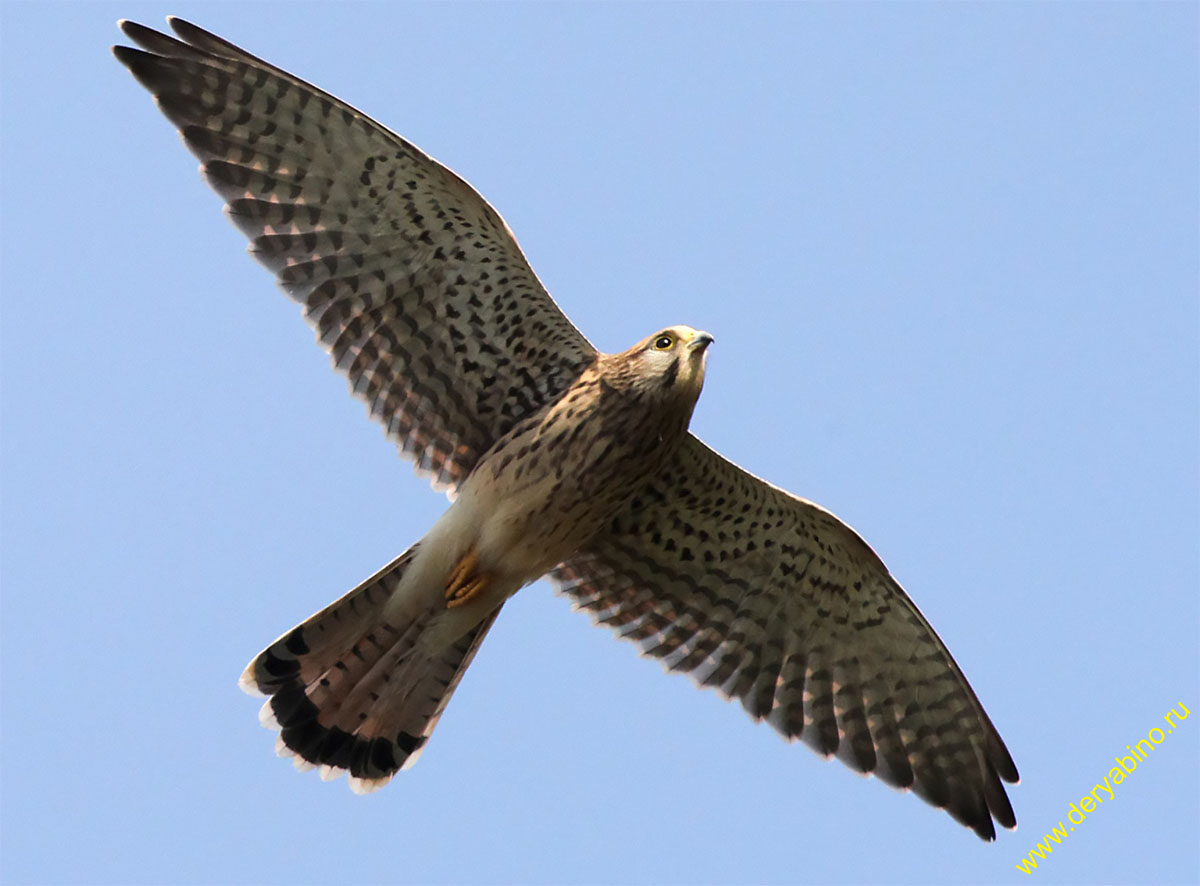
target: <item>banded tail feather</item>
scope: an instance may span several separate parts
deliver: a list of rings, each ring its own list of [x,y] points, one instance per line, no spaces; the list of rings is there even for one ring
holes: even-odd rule
[[[415,545],[375,575],[273,642],[246,667],[238,683],[245,692],[269,696],[259,716],[265,727],[278,729],[277,754],[290,757],[300,771],[319,767],[323,779],[332,780],[347,771],[351,790],[364,794],[384,786],[399,770],[412,767],[500,609],[448,645],[431,649],[422,640],[438,615],[447,611],[441,595],[399,625],[384,621],[384,606],[396,591],[417,550]]]

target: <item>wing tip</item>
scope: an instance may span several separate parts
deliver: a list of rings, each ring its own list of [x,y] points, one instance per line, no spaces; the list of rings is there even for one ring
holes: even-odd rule
[[[211,33],[183,18],[175,15],[167,15],[166,20],[167,24],[178,36],[191,45],[197,45],[197,38],[216,38]]]
[[[128,68],[135,53],[141,53],[141,51],[130,47],[118,44],[110,47],[111,52],[118,62]]]
[[[168,36],[152,28],[130,19],[121,18],[117,22],[118,28],[125,36],[144,49],[148,49],[161,44],[163,40],[171,40]]]

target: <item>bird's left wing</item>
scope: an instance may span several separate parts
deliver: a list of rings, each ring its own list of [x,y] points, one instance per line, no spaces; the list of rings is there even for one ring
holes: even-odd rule
[[[461,178],[394,133],[342,101],[194,25],[172,17],[170,23],[180,40],[126,20],[121,29],[142,48],[114,47],[114,53],[149,91],[201,162],[206,180],[225,199],[229,216],[250,239],[252,255],[275,274],[281,287],[301,305],[321,344],[398,447],[439,485],[455,487],[493,443],[520,419],[557,398],[595,357],[595,350],[563,314],[540,283],[501,216]]]
[[[847,526],[827,511],[752,476],[689,435],[672,463],[600,535],[552,574],[561,589],[598,623],[639,644],[644,654],[660,658],[668,670],[689,673],[699,685],[714,687],[790,739],[801,738],[821,754],[836,755],[849,766],[913,791],[989,840],[995,838],[993,819],[1008,828],[1016,819],[1000,780],[1017,781],[1017,770],[1000,737],[944,644],[873,551]]]

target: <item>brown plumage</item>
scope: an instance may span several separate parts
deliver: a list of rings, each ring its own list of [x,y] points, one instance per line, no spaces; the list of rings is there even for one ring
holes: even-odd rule
[[[171,19],[179,40],[125,21],[121,28],[141,49],[114,49],[181,133],[254,253],[299,304],[339,370],[400,450],[457,499],[422,540],[372,578],[268,647],[242,674],[243,687],[268,695],[263,720],[280,728],[279,750],[331,776],[347,770],[356,790],[375,789],[415,760],[506,598],[545,573],[581,608],[672,669],[741,702],[751,716],[855,768],[917,793],[987,839],[1016,821],[1001,782],[1018,780],[1010,755],[949,652],[877,556],[850,528],[822,508],[763,482],[713,452],[686,430],[703,382],[708,334],[671,326],[618,355],[598,354],[544,291],[500,216],[460,178],[368,116],[194,25]]]

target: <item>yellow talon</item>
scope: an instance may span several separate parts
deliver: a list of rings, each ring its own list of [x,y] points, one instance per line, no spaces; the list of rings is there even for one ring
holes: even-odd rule
[[[473,551],[468,551],[466,555],[457,563],[452,572],[445,593],[448,608],[454,608],[465,604],[485,591],[490,584],[489,576],[475,573],[478,562]]]
[[[448,582],[446,594],[448,598],[455,594],[455,589],[466,583],[477,564],[477,560],[473,550],[469,550],[454,567]]]

